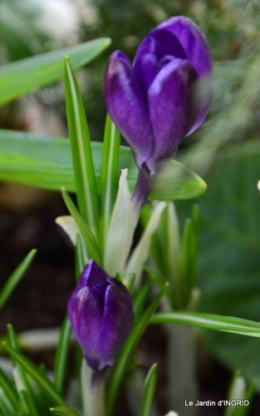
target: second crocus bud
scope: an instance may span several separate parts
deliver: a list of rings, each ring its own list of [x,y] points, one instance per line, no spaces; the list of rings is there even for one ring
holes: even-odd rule
[[[69,300],[68,307],[68,313],[72,328],[76,338],[83,351],[85,357],[88,364],[93,370],[98,371],[114,364],[117,356],[128,336],[132,328],[133,322],[133,310],[131,296],[125,287],[117,279],[109,277],[103,269],[92,259],[86,266],[76,287]]]

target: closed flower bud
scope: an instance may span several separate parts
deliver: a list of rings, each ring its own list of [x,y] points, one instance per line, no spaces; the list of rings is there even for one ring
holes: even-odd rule
[[[159,162],[171,157],[184,137],[196,130],[204,120],[209,109],[211,92],[209,86],[212,66],[209,49],[205,38],[199,28],[189,18],[178,16],[167,20],[151,31],[138,48],[133,64],[133,66],[121,51],[114,52],[109,59],[104,82],[106,104],[109,113],[115,124],[124,136],[133,150],[137,164],[140,170],[151,176],[158,168]]]
[[[69,300],[68,307],[68,313],[72,328],[76,338],[90,367],[94,370],[101,370],[108,366],[112,366],[115,362],[117,355],[125,342],[131,330],[133,322],[133,310],[131,296],[125,287],[117,279],[109,277],[101,267],[92,260],[86,266],[76,287]]]

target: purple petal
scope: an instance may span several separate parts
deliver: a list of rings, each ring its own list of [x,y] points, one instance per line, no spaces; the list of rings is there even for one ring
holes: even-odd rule
[[[140,167],[149,158],[153,149],[153,139],[151,126],[148,111],[145,100],[138,85],[137,80],[135,79],[131,65],[127,58],[118,50],[110,56],[105,76],[105,95],[106,105],[109,113],[114,122],[134,151],[137,163]]]
[[[193,92],[192,85],[197,79],[197,74],[191,64],[186,60],[178,59],[174,59],[161,69],[151,86],[148,92],[148,96],[150,112],[150,117],[153,128],[155,146],[152,158],[157,162],[172,155],[193,124],[197,114],[194,108]]]
[[[135,55],[134,64],[135,66],[136,60],[137,60],[144,54],[151,54],[156,55],[160,57],[162,54],[161,46],[157,40],[153,37],[148,35],[141,43],[138,48]]]
[[[164,29],[176,36],[183,47],[186,53],[187,58],[192,64],[196,70],[199,76],[203,78],[204,88],[204,94],[200,96],[200,100],[198,103],[198,115],[193,125],[187,134],[190,134],[200,126],[204,120],[208,112],[211,101],[211,92],[209,86],[211,79],[212,65],[210,51],[205,37],[197,25],[189,19],[183,16],[178,16],[169,19],[159,25],[155,31]]]
[[[161,29],[159,25],[157,28],[150,32],[150,36],[151,36],[159,43],[161,52],[160,58],[166,55],[171,55],[171,56],[176,58],[187,59],[187,55],[185,49],[178,38],[168,30]]]
[[[91,288],[98,284],[106,282],[107,275],[104,271],[94,260],[90,260],[84,269],[82,273],[77,287],[82,287],[87,285],[87,286]]]
[[[131,298],[129,293],[121,283],[115,279],[109,279],[111,283],[106,292],[105,305],[100,341],[100,345],[103,359],[109,365],[113,365],[117,356],[128,336],[132,328],[133,322],[133,311]]]
[[[212,68],[210,52],[206,39],[203,34],[199,28],[193,21],[186,17],[182,16],[178,16],[169,19],[164,22],[157,27],[154,32],[159,32],[163,29],[170,32],[171,34],[175,35],[178,40],[181,44],[185,51],[187,59],[190,61],[196,70],[199,76],[208,75]],[[155,34],[156,38],[157,39],[156,33]]]
[[[135,63],[133,69],[134,75],[138,83],[139,87],[142,92],[142,93],[146,100],[147,100],[147,91],[154,79],[157,74],[158,70],[158,59],[155,54],[150,53],[146,53],[142,55],[135,61]]]
[[[87,287],[83,287],[79,291],[77,287],[71,297],[68,304],[68,313],[74,334],[83,351],[85,357],[91,367],[96,370],[100,370],[107,365],[100,359],[100,323],[102,322],[103,308],[103,301],[97,296],[93,295],[92,290]]]

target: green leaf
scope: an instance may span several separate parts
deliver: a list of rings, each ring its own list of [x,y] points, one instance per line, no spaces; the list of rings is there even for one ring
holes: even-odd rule
[[[63,187],[62,191],[62,195],[66,204],[67,207],[70,213],[74,219],[79,229],[86,241],[88,250],[91,258],[93,258],[97,263],[102,264],[102,260],[101,255],[100,248],[92,232],[84,220],[79,213],[73,202]]]
[[[175,324],[180,324],[192,326],[209,329],[217,331],[227,332],[235,334],[243,335],[260,338],[260,323],[252,321],[234,317],[224,316],[209,314],[202,313],[176,312],[171,312],[169,313],[158,313],[153,316],[150,321],[151,324],[164,324],[168,323]]]
[[[83,44],[37,56],[6,65],[0,68],[0,106],[11,100],[23,95],[36,88],[46,85],[63,77],[63,65],[62,61],[65,55],[70,56],[71,63],[73,68],[79,68],[93,59],[105,49],[109,46],[110,42],[109,38],[101,38]]]
[[[139,319],[139,315],[142,313],[152,289],[152,284],[151,280],[146,280],[142,285],[133,295],[133,300],[134,314],[135,318]]]
[[[150,416],[151,414],[153,400],[155,392],[156,385],[157,379],[157,364],[154,364],[150,369],[145,380],[144,389],[143,393],[142,398],[141,408],[139,416]]]
[[[49,138],[38,136],[28,133],[20,133],[12,131],[0,130],[0,179],[3,180],[46,189],[59,190],[63,186],[69,191],[75,192],[75,185],[70,150],[70,145],[68,140],[64,138]],[[159,174],[154,186],[150,199],[163,200],[173,200],[194,198],[202,195],[206,188],[205,182],[197,175],[175,161],[170,161],[168,168],[166,177],[163,172]],[[128,168],[128,181],[130,189],[133,190],[137,179],[137,169],[130,149],[120,145],[119,162],[118,168],[120,172],[124,168]],[[100,180],[101,170],[102,148],[102,143],[92,142],[91,144],[94,162],[96,178]]]
[[[157,308],[164,294],[164,289],[159,292],[159,293],[146,309],[136,323],[133,329],[120,354],[116,364],[114,368],[113,375],[108,385],[108,395],[107,412],[108,416],[112,416],[114,411],[114,407],[121,384],[128,369],[130,359],[137,344],[145,330],[150,320],[152,315]]]
[[[64,61],[66,104],[66,109],[69,132],[73,165],[77,198],[80,213],[95,236],[98,237],[99,206],[98,203],[98,195],[92,153],[90,138],[83,103],[80,94],[76,79],[70,65],[67,56]]]
[[[86,243],[82,235],[77,235],[76,239],[75,256],[75,269],[76,281],[79,279],[82,272],[86,264],[88,263],[89,259],[87,255],[87,252]]]
[[[52,408],[49,410],[55,414],[55,415],[62,416],[79,416],[79,414],[75,411],[65,406],[58,406],[60,407]]]
[[[106,238],[104,250],[104,267],[108,274],[112,276],[124,269],[133,240],[133,236],[138,222],[138,215],[137,211],[133,209],[133,206],[127,180],[127,170],[122,170],[119,182],[119,187],[117,197],[114,206]],[[132,273],[131,269],[130,273]]]
[[[3,416],[13,416],[18,413],[12,410],[14,409],[10,409],[9,403],[6,401],[6,397],[5,397],[3,392],[0,389],[0,415]]]
[[[48,395],[52,399],[55,404],[59,405],[63,405],[63,400],[59,394],[58,394],[53,385],[48,379],[43,376],[40,370],[18,351],[13,348],[4,342],[3,344],[9,353],[12,358],[16,360],[17,363],[19,363],[25,372],[32,377],[32,378]]]
[[[19,392],[20,404],[20,408],[22,412],[23,413],[27,415],[39,416],[39,413],[38,413],[34,403],[33,398],[28,392],[23,390]]]
[[[136,274],[135,282],[134,282],[136,286],[140,285],[140,281],[142,273],[143,265],[146,261],[148,257],[151,240],[152,236],[156,229],[160,220],[161,215],[166,206],[166,202],[159,202],[155,208],[143,233],[141,238],[130,257],[127,263],[126,272],[127,274],[134,273]]]
[[[232,379],[227,399],[230,400],[248,400],[249,404],[251,402],[253,395],[255,391],[256,384],[255,380],[250,382],[247,388],[245,379],[241,375],[241,371],[236,371]],[[224,416],[247,416],[250,410],[250,406],[227,406],[224,412]]]
[[[111,119],[109,115],[107,114],[104,137],[102,157],[102,162],[100,182],[100,191],[102,211],[103,230],[104,240],[105,238],[109,227],[109,223],[112,211],[116,197],[118,186],[118,164],[120,145],[120,134]]]
[[[15,357],[11,356],[12,363],[14,368],[14,374],[16,374],[16,377],[14,377],[16,388],[18,392],[25,391],[29,393],[29,395],[33,395],[33,389],[31,384],[28,379],[27,375],[22,367]],[[11,346],[14,350],[19,352],[17,338],[16,340],[16,335],[12,325],[8,323],[7,327],[8,337],[9,342]],[[22,405],[26,403],[22,400],[21,401]],[[25,412],[27,410],[23,407],[22,407]]]
[[[196,284],[197,274],[197,260],[198,254],[197,250],[198,244],[198,218],[199,214],[198,207],[194,206],[193,209],[193,218],[186,220],[182,237],[181,261],[180,262],[180,286],[182,305],[181,309],[185,309],[189,303],[191,296],[192,291]]]
[[[71,334],[71,327],[67,316],[62,325],[61,329],[57,348],[55,356],[54,367],[54,385],[58,393],[63,394],[65,381],[65,376],[68,360],[69,347]]]
[[[182,165],[178,161],[170,160],[165,166],[159,174],[155,182],[151,193],[148,199],[155,200],[182,200],[196,198],[202,195],[206,190],[207,186],[205,182],[195,173],[191,171]]]
[[[37,251],[34,249],[29,253],[15,270],[11,275],[3,287],[0,293],[0,312],[3,307],[9,298],[13,291],[20,281],[30,266],[35,256]]]
[[[0,385],[2,390],[5,397],[5,401],[9,401],[9,407],[12,409],[13,413],[16,413],[18,406],[18,396],[13,383],[0,368]]]

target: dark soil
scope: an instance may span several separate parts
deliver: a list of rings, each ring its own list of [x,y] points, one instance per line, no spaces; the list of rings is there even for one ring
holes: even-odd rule
[[[74,286],[74,254],[58,227],[54,222],[55,218],[68,213],[59,194],[53,193],[40,202],[40,206],[21,212],[12,212],[8,209],[3,209],[0,213],[0,285],[2,286],[10,274],[32,248],[37,248],[38,252],[32,265],[23,280],[16,289],[1,314],[0,327],[0,334],[5,334],[7,324],[11,322],[17,332],[34,328],[46,328],[59,327],[65,315],[68,298]],[[138,363],[145,373],[154,362],[158,362],[158,391],[157,398],[163,415],[169,411],[167,404],[167,378],[165,373],[166,361],[167,338],[163,329],[157,326],[148,329],[140,344],[136,357]],[[231,375],[214,359],[209,355],[204,347],[199,346],[199,369],[198,373],[199,383],[199,400],[204,401],[211,400],[216,401],[225,399]],[[48,368],[52,368],[54,351],[29,355],[37,363],[44,361]],[[214,416],[223,415],[223,407],[208,407],[204,406],[199,408],[198,416]],[[118,406],[118,415],[131,416],[130,412],[125,408],[125,399],[123,394]],[[250,416],[259,416],[260,400],[255,397]]]

